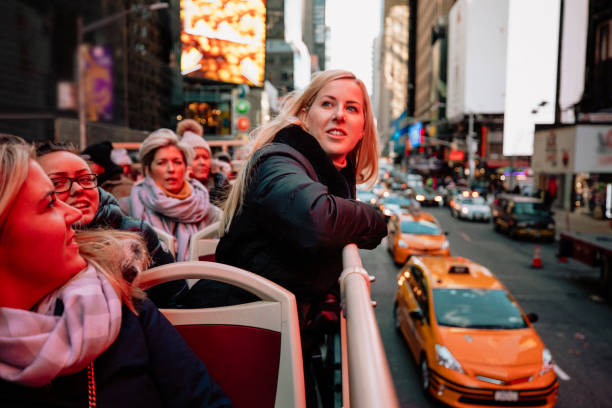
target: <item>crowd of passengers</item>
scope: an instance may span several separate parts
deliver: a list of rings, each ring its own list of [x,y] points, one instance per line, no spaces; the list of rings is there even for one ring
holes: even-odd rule
[[[144,292],[138,288],[138,274],[149,267],[188,260],[190,236],[205,227],[219,221],[219,238],[214,260],[261,275],[295,293],[298,306],[308,406],[318,406],[317,397],[327,406],[331,392],[318,383],[320,397],[316,396],[311,358],[324,334],[337,330],[339,317],[338,278],[342,270],[341,248],[352,242],[365,249],[374,249],[388,232],[384,221],[374,208],[355,200],[356,184],[373,183],[378,173],[378,142],[369,98],[364,83],[346,70],[329,70],[316,74],[308,87],[287,97],[276,118],[252,131],[250,149],[231,186],[222,165],[211,171],[211,149],[202,135],[202,127],[193,120],[180,122],[177,131],[158,129],[147,136],[138,151],[144,177],[134,183],[106,141],[79,152],[65,145],[47,142],[34,147],[15,135],[0,135],[0,355],[0,407],[85,406],[224,407],[233,405],[200,361],[158,309],[231,305],[255,300],[251,294],[219,282],[201,281],[190,289],[185,281],[168,282]],[[156,228],[176,237],[176,248],[168,248],[159,240]]]

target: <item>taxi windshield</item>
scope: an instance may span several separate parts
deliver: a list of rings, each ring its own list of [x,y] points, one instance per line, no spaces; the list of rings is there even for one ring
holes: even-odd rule
[[[411,234],[434,235],[440,235],[441,232],[439,226],[435,223],[431,221],[425,220],[420,220],[416,221],[412,220],[402,220],[401,223],[401,232],[404,233]]]
[[[446,326],[479,329],[518,329],[528,327],[517,306],[508,296],[504,290],[459,289],[433,289],[436,320],[440,326]]]
[[[543,204],[539,203],[529,202],[524,202],[522,203],[520,202],[515,204],[514,213],[517,215],[535,215],[542,216],[549,215],[545,208]]]

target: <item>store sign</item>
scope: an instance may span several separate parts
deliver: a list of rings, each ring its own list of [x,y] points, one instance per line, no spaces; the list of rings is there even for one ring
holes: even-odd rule
[[[576,152],[575,154],[576,158],[575,172],[596,173],[612,173],[612,126],[608,125],[578,125],[576,132]]]

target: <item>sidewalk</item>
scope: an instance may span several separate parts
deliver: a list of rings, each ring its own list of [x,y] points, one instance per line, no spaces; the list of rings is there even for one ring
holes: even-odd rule
[[[586,209],[577,209],[573,212],[566,210],[555,208],[553,208],[556,227],[556,237],[558,238],[560,233],[565,232],[569,232],[603,234],[612,234],[612,228],[610,227],[609,220],[601,220],[593,218]]]

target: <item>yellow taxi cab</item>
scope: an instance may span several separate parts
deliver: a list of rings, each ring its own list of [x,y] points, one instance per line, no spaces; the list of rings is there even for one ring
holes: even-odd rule
[[[525,315],[516,301],[499,280],[486,268],[465,258],[455,257],[412,256],[398,275],[398,287],[394,307],[395,325],[407,342],[415,361],[420,366],[421,390],[446,404],[456,407],[490,406],[553,407],[557,399],[559,387],[551,354],[530,323],[537,321],[537,314]]]
[[[450,256],[449,243],[436,218],[429,213],[420,211],[409,213],[404,213],[390,219],[388,227],[389,233],[387,240],[388,249],[392,255],[395,263],[400,264],[404,264],[409,257],[413,255],[422,254]]]

